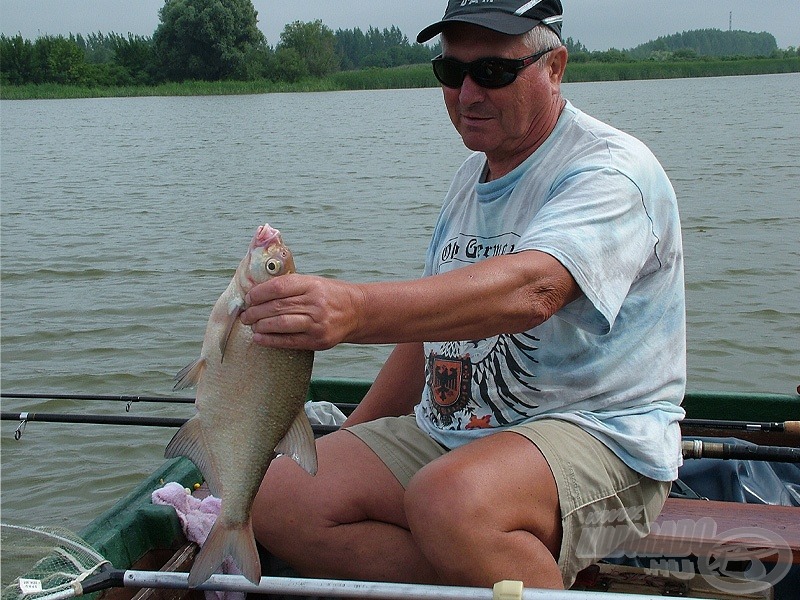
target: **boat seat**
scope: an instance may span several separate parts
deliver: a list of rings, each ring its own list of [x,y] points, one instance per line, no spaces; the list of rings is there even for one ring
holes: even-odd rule
[[[648,536],[625,547],[626,552],[634,551],[638,556],[715,556],[724,552],[735,553],[739,556],[757,556],[766,562],[785,562],[800,563],[800,507],[753,504],[674,498],[668,498],[660,515]]]
[[[137,591],[132,591],[133,595],[128,597],[132,600],[205,600],[204,592],[196,590],[143,588]],[[192,542],[186,542],[178,548],[172,556],[159,570],[167,572],[182,572],[189,571],[199,550],[198,545]],[[116,593],[110,596],[106,593],[102,600],[127,600],[123,594],[132,588],[123,588],[118,590],[112,590]]]

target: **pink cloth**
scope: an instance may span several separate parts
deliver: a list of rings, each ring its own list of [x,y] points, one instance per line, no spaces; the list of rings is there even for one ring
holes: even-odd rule
[[[220,499],[210,495],[202,499],[196,498],[185,488],[177,482],[170,482],[152,493],[152,504],[171,506],[175,509],[185,535],[188,541],[194,542],[201,546],[205,543],[211,529],[220,511],[221,503]],[[238,592],[206,592],[206,600],[243,600],[246,594]],[[230,558],[226,558],[222,566],[222,572],[228,574],[242,574]]]

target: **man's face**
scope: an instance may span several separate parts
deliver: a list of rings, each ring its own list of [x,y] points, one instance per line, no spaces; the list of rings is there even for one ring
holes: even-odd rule
[[[525,160],[550,132],[554,124],[553,111],[556,103],[560,112],[560,77],[551,78],[551,68],[534,64],[519,72],[515,81],[506,87],[494,89],[480,88],[468,74],[460,88],[443,88],[444,100],[451,120],[468,148],[486,153],[492,167],[493,162],[507,166],[506,173]],[[484,28],[465,24],[453,24],[448,26],[442,38],[444,56],[465,62],[487,57],[520,58],[533,53],[519,38],[500,34]],[[549,65],[551,52],[543,60]],[[493,175],[501,176],[502,172]]]

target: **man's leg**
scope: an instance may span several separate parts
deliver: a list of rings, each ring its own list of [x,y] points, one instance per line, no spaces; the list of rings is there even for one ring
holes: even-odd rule
[[[288,457],[278,457],[270,466],[257,496],[253,509],[253,524],[257,540],[276,556],[286,561],[305,576],[390,581],[437,582],[436,573],[419,551],[409,531],[403,507],[404,489],[388,468],[366,444],[348,431],[338,431],[317,440],[319,467],[317,475],[313,477],[306,473]]]
[[[405,499],[407,519],[415,540],[424,554],[447,584],[490,586],[504,579],[522,580],[526,586],[557,589],[564,587],[557,561],[561,540],[561,524],[558,492],[554,478],[547,461],[533,442],[513,432],[502,432],[474,441],[451,452],[422,468],[411,481]]]

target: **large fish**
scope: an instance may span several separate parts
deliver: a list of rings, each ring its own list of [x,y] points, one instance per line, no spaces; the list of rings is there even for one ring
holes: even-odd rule
[[[317,460],[312,430],[303,407],[311,377],[313,352],[270,349],[253,344],[251,328],[241,323],[239,316],[245,307],[245,295],[255,284],[295,271],[292,254],[283,243],[280,233],[267,224],[257,230],[246,254],[225,291],[216,302],[209,318],[200,357],[177,374],[175,390],[196,385],[196,415],[183,425],[165,449],[165,457],[185,456],[192,460],[202,473],[213,495],[221,498],[221,511],[190,572],[188,585],[196,586],[207,580],[230,555],[249,581],[258,582],[261,576],[260,562],[252,528],[251,507],[265,472],[276,453],[288,454],[312,475],[316,473]]]

